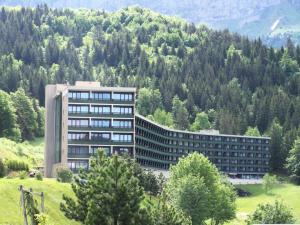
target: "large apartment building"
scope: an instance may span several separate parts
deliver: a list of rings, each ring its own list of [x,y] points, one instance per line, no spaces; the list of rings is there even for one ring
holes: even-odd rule
[[[89,159],[98,148],[102,148],[107,155],[127,153],[143,166],[157,169],[168,170],[171,164],[176,164],[179,158],[193,152],[199,152],[205,155],[223,172],[241,177],[260,176],[267,172],[269,168],[269,138],[263,137],[251,137],[204,132],[190,132],[170,129],[155,123],[135,113],[135,104],[136,88],[103,87],[97,82],[76,82],[75,86],[63,84],[51,85],[46,86],[46,118],[45,135],[46,139],[45,152],[45,176],[50,177],[54,175],[56,166],[65,165],[75,172],[80,168],[89,168]]]

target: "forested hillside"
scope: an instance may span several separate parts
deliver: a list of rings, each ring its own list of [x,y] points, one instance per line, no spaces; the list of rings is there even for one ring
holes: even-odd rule
[[[178,16],[196,24],[205,24],[214,29],[228,29],[233,32],[237,32],[241,34],[247,35],[252,38],[262,37],[263,42],[280,48],[286,41],[289,36],[296,44],[300,44],[300,1],[298,0],[232,0],[185,0],[177,1],[175,5],[173,0],[124,0],[120,1],[106,0],[87,0],[89,1],[76,0],[0,0],[0,5],[4,5],[17,6],[17,5],[34,7],[40,4],[47,4],[52,8],[78,8],[101,9],[113,12],[123,8],[135,5],[144,8],[148,8],[157,12],[169,15]]]
[[[25,8],[2,8],[0,14],[0,89],[9,92],[14,92],[21,86],[29,96],[39,99],[40,105],[44,106],[44,89],[46,84],[70,82],[72,84],[77,80],[99,80],[102,85],[146,87],[143,94],[152,95],[142,101],[150,101],[144,109],[141,103],[138,108],[143,115],[154,114],[156,107],[173,113],[174,126],[178,128],[198,130],[204,127],[193,124],[195,117],[201,120],[201,116],[195,116],[200,113],[209,119],[209,128],[219,129],[223,133],[244,134],[248,127],[257,127],[261,134],[277,135],[282,155],[286,155],[296,137],[300,121],[300,46],[296,47],[289,41],[286,49],[275,49],[266,47],[260,40],[250,41],[246,38],[225,31],[221,32],[211,30],[203,26],[197,27],[180,19],[160,15],[151,11],[139,8],[129,8],[113,13],[94,10],[54,10],[44,6],[40,6],[35,9]]]

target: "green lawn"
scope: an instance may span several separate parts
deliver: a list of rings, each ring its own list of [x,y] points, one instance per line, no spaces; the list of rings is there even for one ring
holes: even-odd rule
[[[72,193],[70,184],[64,184],[60,183],[53,179],[45,179],[42,181],[38,181],[32,178],[21,180],[19,178],[9,179],[4,178],[0,180],[0,225],[21,225],[23,224],[21,211],[20,206],[20,193],[18,190],[19,185],[23,184],[26,189],[31,187],[34,191],[39,192],[43,191],[45,195],[45,209],[46,213],[49,217],[49,224],[58,225],[75,225],[79,223],[66,219],[63,214],[59,209],[59,205],[62,200],[62,194],[65,193],[72,196]]]
[[[73,195],[70,184],[62,184],[53,179],[45,179],[42,181],[38,181],[34,179],[30,178],[23,180],[17,179],[19,178],[9,179],[4,178],[0,180],[0,225],[8,224],[11,225],[22,225],[22,216],[20,208],[20,195],[18,188],[20,184],[24,185],[27,189],[31,187],[35,191],[39,192],[43,191],[45,194],[45,205],[46,213],[49,217],[49,224],[58,225],[75,225],[79,223],[66,219],[63,214],[59,209],[59,205],[62,200],[62,194],[65,193],[71,196]],[[296,186],[291,184],[280,184],[269,194],[265,194],[261,185],[241,185],[240,187],[251,192],[252,197],[238,198],[237,203],[237,218],[229,223],[231,225],[243,225],[248,214],[253,212],[259,203],[273,202],[277,199],[282,200],[290,207],[291,207],[298,223],[300,223],[300,186]],[[157,198],[151,198],[152,202],[157,202]],[[150,199],[146,196],[146,201]]]
[[[238,225],[243,224],[243,222],[247,217],[248,214],[253,212],[259,203],[273,202],[277,199],[282,200],[292,209],[294,215],[297,220],[297,223],[300,223],[300,186],[296,186],[291,184],[280,184],[269,193],[271,194],[266,194],[262,188],[262,185],[240,185],[241,188],[248,191],[252,193],[251,197],[238,198],[237,203],[237,219],[228,224],[234,225]]]

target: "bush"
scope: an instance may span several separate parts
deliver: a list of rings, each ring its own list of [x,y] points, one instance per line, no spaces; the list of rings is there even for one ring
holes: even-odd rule
[[[1,157],[0,159],[0,178],[4,177],[6,174],[6,168],[4,163]]]
[[[59,167],[56,169],[57,175],[57,180],[60,182],[64,183],[68,183],[72,182],[73,174],[71,170],[69,168],[65,167]]]
[[[41,172],[37,172],[35,175],[35,179],[38,180],[42,181],[43,180],[43,176],[42,176]]]
[[[28,176],[27,171],[21,171],[19,174],[19,178],[22,179],[23,179],[27,178],[27,174]]]
[[[14,171],[29,171],[29,167],[28,164],[22,161],[12,160],[10,160],[6,162],[6,165],[9,170]]]
[[[281,202],[280,202],[276,200],[274,204],[266,203],[268,204],[259,204],[257,208],[254,213],[250,216],[246,219],[247,225],[258,224],[293,224],[295,221],[290,208],[289,208]]]

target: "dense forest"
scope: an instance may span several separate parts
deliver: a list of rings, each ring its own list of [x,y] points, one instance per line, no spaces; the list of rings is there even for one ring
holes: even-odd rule
[[[182,129],[198,130],[204,128],[219,129],[221,133],[243,134],[250,129],[255,129],[257,134],[267,134],[275,137],[273,145],[280,150],[276,151],[283,161],[299,133],[300,115],[300,46],[295,46],[289,39],[285,48],[275,49],[265,46],[259,39],[252,41],[245,37],[225,31],[215,31],[203,26],[197,27],[177,18],[164,16],[145,9],[134,7],[128,8],[112,13],[96,10],[49,9],[45,4],[34,8],[1,8],[0,13],[0,89],[8,93],[24,90],[28,96],[38,99],[40,105],[44,106],[44,91],[46,83],[73,83],[77,80],[96,80],[107,86],[134,86],[142,90],[141,96],[145,96],[138,103],[139,112],[144,115],[153,114],[171,117],[171,121],[166,124]],[[201,127],[203,117],[208,120],[205,127]]]

